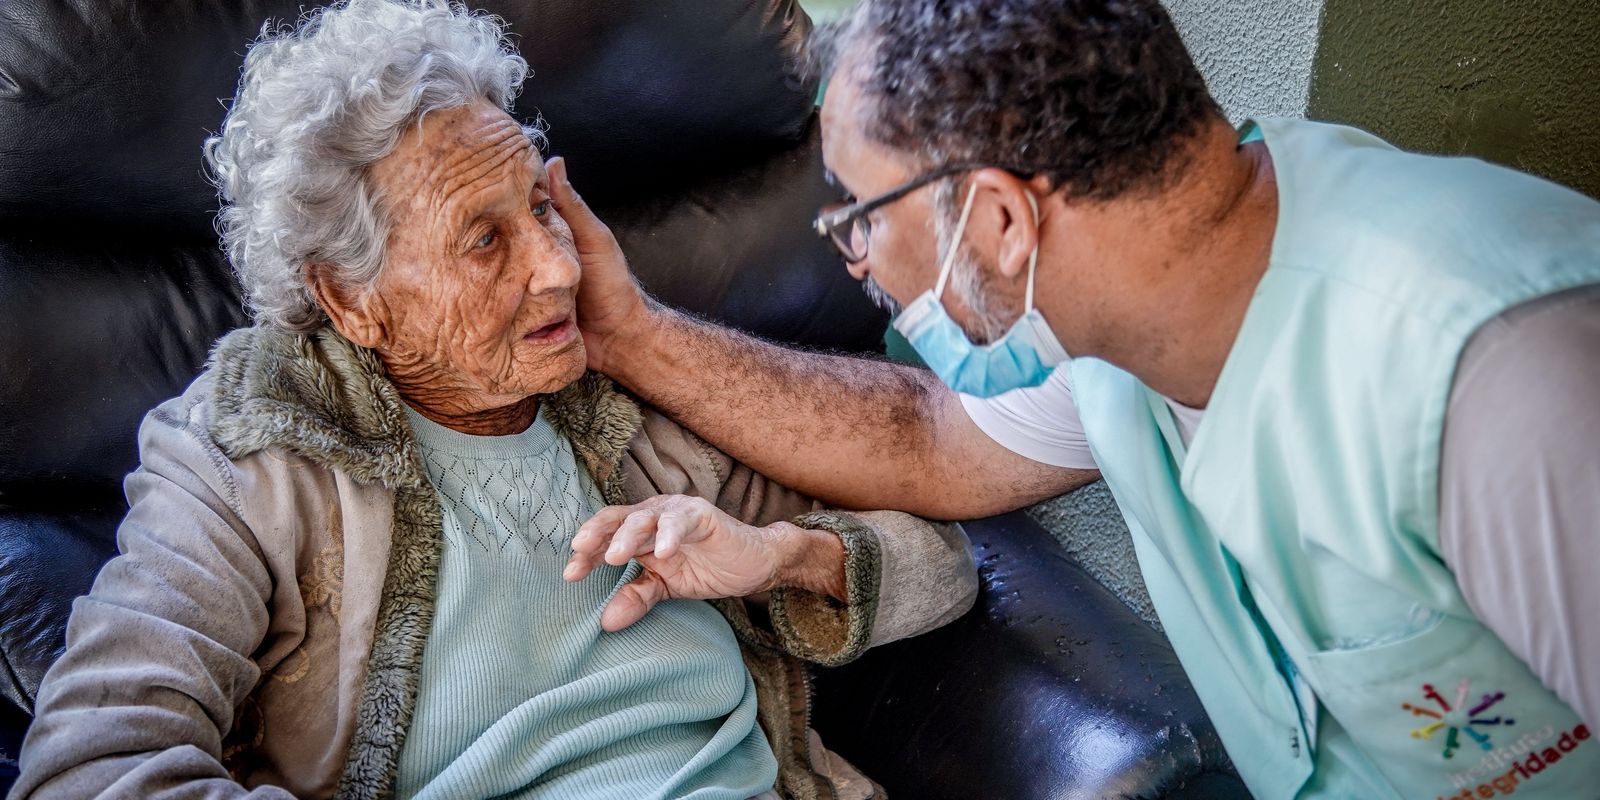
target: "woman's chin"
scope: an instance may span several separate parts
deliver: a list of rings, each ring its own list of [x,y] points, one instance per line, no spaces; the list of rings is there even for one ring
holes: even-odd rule
[[[553,394],[581,378],[586,370],[586,352],[582,336],[574,336],[560,348],[552,348],[538,345],[519,347],[524,379],[517,382],[531,394]]]

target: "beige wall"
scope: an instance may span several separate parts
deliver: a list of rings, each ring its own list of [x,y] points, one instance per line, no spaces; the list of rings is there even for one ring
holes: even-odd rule
[[[1305,117],[1318,35],[1318,26],[1323,0],[1164,0],[1167,7],[1212,92],[1229,117],[1235,124],[1254,116]]]

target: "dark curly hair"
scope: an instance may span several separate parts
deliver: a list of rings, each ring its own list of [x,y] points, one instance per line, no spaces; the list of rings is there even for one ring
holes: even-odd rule
[[[1078,198],[1107,200],[1132,191],[1159,189],[1182,165],[1173,162],[1204,119],[1221,114],[1165,9],[1155,0],[863,0],[849,13],[818,33],[811,66],[845,65],[871,104],[862,120],[866,135],[931,166],[967,162],[983,163],[1048,177],[1053,187]]]

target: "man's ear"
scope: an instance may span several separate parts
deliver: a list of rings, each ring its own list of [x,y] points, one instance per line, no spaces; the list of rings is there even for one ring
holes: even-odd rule
[[[1040,216],[1029,200],[1034,190],[1030,183],[1004,170],[991,168],[978,171],[972,179],[979,185],[979,191],[989,193],[999,205],[1000,221],[999,244],[996,266],[1001,276],[1010,279],[1025,278],[1030,255],[1034,252],[1040,239],[1039,228]]]
[[[332,278],[333,270],[327,264],[313,263],[306,265],[306,278],[317,302],[327,315],[333,327],[344,337],[357,345],[371,349],[376,347],[385,339],[385,328],[381,316],[370,295],[355,297]]]

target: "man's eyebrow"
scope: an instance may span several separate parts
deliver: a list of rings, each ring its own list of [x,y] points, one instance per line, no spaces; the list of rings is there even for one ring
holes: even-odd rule
[[[843,193],[846,198],[853,200],[856,196],[842,182],[833,171],[825,168],[824,173],[825,182],[831,187]]]

